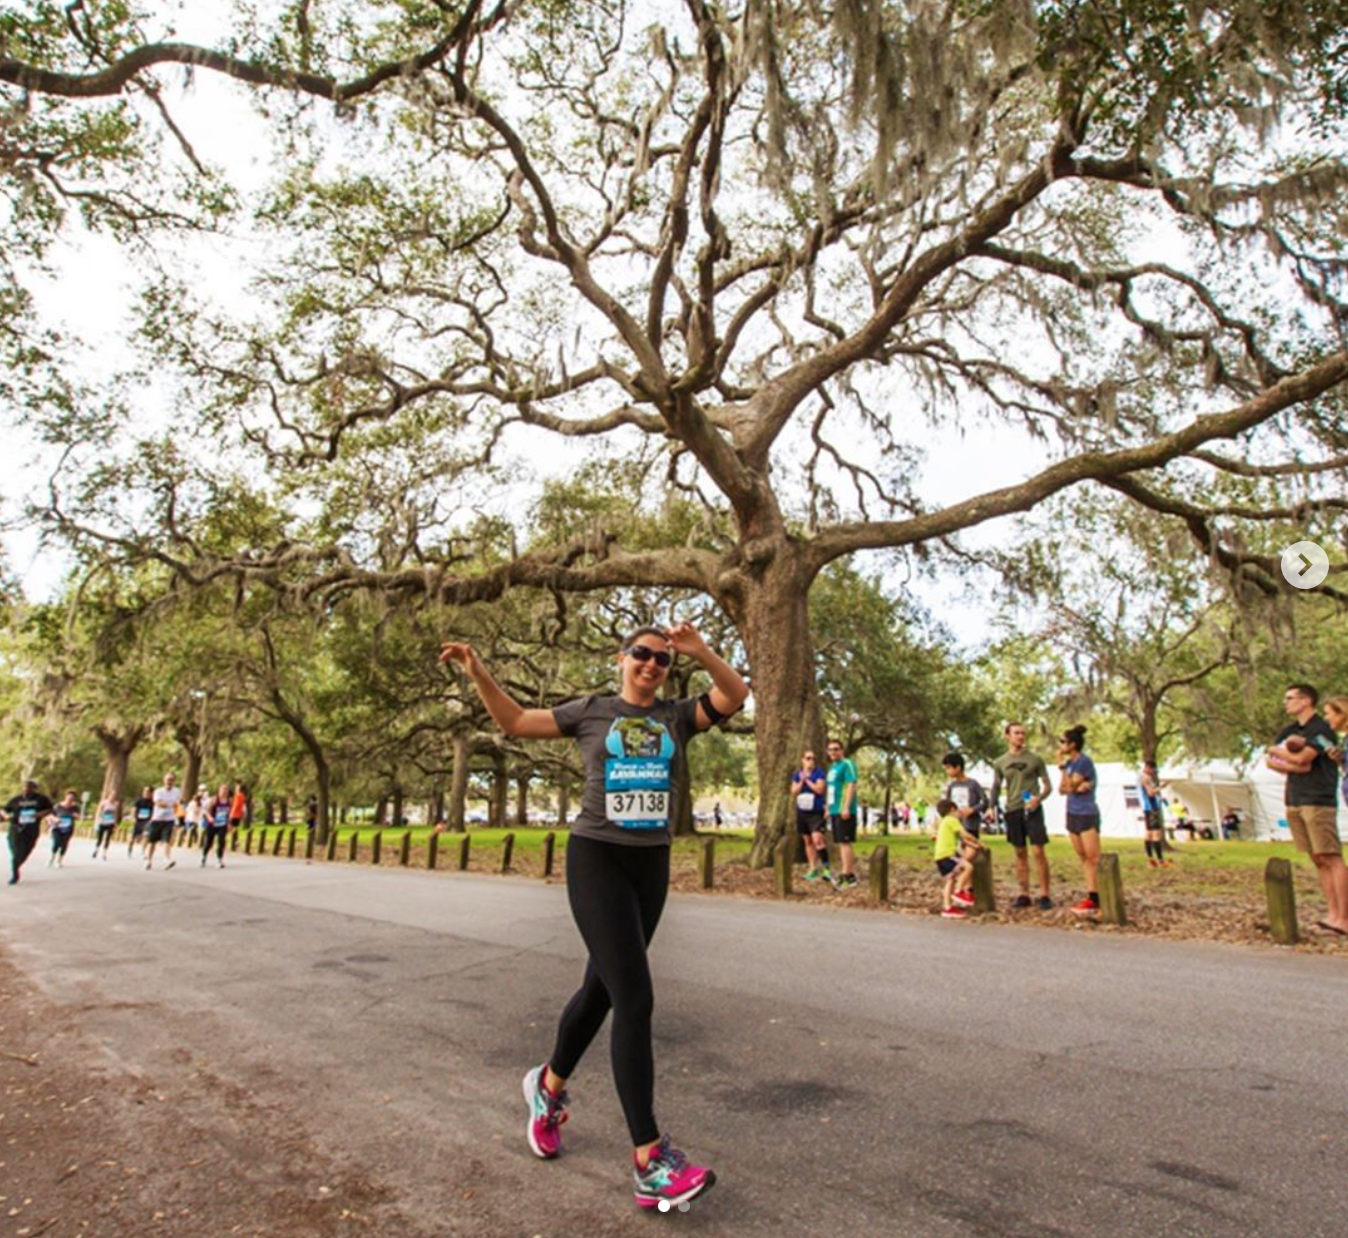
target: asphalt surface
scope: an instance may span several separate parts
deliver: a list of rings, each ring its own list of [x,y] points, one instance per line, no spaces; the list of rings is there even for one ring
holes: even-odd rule
[[[705,896],[672,896],[654,945],[658,1118],[679,1145],[718,1172],[719,1184],[687,1214],[639,1215],[629,1197],[626,1137],[601,1036],[574,1079],[563,1159],[539,1163],[526,1149],[520,1075],[548,1054],[556,1015],[580,976],[584,956],[561,887],[521,878],[419,873],[233,856],[224,872],[188,864],[149,873],[122,858],[94,864],[82,839],[65,871],[42,869],[40,848],[19,887],[0,890],[0,940],[52,1000],[81,1012],[109,1063],[149,1078],[204,1065],[308,1129],[326,1152],[366,1166],[397,1203],[401,1232],[436,1234],[628,1234],[668,1224],[687,1234],[1338,1235],[1348,1232],[1348,970],[1340,960],[1230,947],[957,923]]]

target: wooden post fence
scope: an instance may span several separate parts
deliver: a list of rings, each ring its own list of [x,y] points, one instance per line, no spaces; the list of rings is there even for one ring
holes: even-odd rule
[[[511,870],[515,837],[514,832],[509,832],[504,836],[503,845],[501,867],[501,872],[505,873]]]
[[[382,855],[382,830],[376,830],[373,835],[371,841],[371,864],[375,866],[380,866]]]
[[[462,836],[460,840],[458,860],[458,871],[467,871],[469,864],[471,836],[465,832]]]
[[[1265,887],[1271,936],[1279,944],[1296,944],[1299,940],[1299,935],[1292,867],[1288,859],[1276,857],[1268,859],[1265,870]]]
[[[972,891],[974,895],[973,910],[975,914],[986,914],[995,910],[995,901],[991,855],[987,849],[981,849],[975,853],[972,864],[973,868]]]
[[[275,832],[275,836],[272,846],[272,854],[274,857],[280,855],[284,841],[286,830],[278,828]]]
[[[1100,903],[1100,918],[1103,922],[1122,926],[1128,924],[1118,855],[1114,853],[1105,853],[1100,856],[1097,872]]]
[[[355,862],[358,857],[359,836],[357,830],[352,830],[348,837],[348,862]]]
[[[338,834],[337,830],[334,826],[328,836],[325,853],[327,861],[334,862],[336,859],[338,844]]]
[[[410,830],[404,830],[400,841],[399,860],[400,866],[404,867],[408,867],[410,863],[411,835]]]
[[[439,832],[432,831],[429,836],[427,842],[427,869],[432,871],[436,869],[438,857]]]
[[[774,853],[774,891],[778,897],[786,898],[791,896],[793,887],[794,836],[789,836],[779,842]]]
[[[697,862],[700,888],[704,890],[712,890],[714,885],[715,839],[712,835],[701,839]]]
[[[250,828],[245,831],[245,844],[244,851],[246,855],[252,854],[253,843],[254,839],[254,831]]]
[[[288,858],[294,858],[296,854],[298,833],[296,827],[291,827],[288,833],[287,852]]]
[[[886,905],[889,900],[889,850],[887,846],[877,845],[872,851],[868,867],[870,901],[878,905]]]
[[[545,834],[543,842],[542,875],[544,879],[552,877],[553,873],[556,836],[554,832],[550,831]]]

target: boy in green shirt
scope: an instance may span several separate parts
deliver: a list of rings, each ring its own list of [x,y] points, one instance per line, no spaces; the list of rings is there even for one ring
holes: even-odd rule
[[[936,828],[933,858],[938,871],[944,880],[942,892],[942,917],[953,919],[966,919],[965,908],[975,902],[970,888],[972,883],[972,855],[984,845],[967,830],[956,812],[956,806],[951,799],[941,799],[936,805],[939,821]]]

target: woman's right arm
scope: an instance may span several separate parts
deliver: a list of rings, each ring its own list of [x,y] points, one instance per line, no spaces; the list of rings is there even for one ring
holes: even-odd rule
[[[488,712],[504,733],[515,737],[530,739],[555,739],[563,737],[551,710],[521,707],[497,684],[471,645],[466,642],[445,642],[438,659],[443,663],[453,662],[458,664],[469,677]]]

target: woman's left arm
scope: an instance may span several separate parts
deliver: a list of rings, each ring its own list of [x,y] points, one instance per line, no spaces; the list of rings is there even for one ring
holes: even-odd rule
[[[722,717],[731,715],[741,708],[749,693],[748,686],[738,672],[710,648],[691,623],[681,621],[668,629],[667,636],[675,651],[696,661],[711,677],[713,686],[708,696],[712,708]],[[700,701],[696,710],[696,723],[699,730],[709,729],[718,719],[711,718]]]

